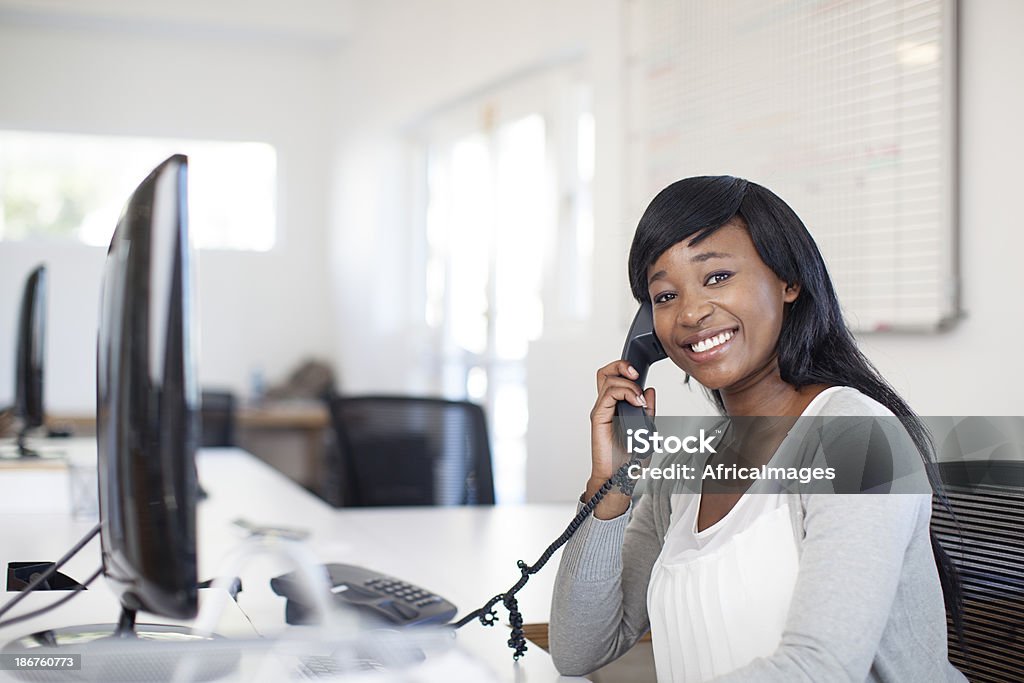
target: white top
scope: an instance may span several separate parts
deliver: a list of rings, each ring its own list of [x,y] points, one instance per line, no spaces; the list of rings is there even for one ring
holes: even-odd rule
[[[756,658],[770,656],[779,645],[797,578],[799,558],[787,496],[782,492],[743,496],[722,520],[702,531],[696,531],[701,494],[672,494],[671,520],[661,552],[653,566],[647,597],[658,682],[706,681],[741,668]],[[887,410],[856,390],[846,387],[832,387],[815,396],[801,417],[837,414],[877,414]]]

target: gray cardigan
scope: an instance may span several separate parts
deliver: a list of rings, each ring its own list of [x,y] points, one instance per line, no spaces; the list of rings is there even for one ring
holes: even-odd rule
[[[755,661],[716,680],[734,683],[752,681],[841,681],[930,682],[966,680],[948,661],[945,609],[929,535],[931,500],[927,494],[824,494],[790,493],[792,518],[799,551],[799,572],[781,643],[773,655]],[[564,548],[554,590],[550,628],[551,653],[558,671],[567,675],[585,675],[624,654],[650,627],[646,601],[649,578],[670,522],[671,496],[655,492],[643,496],[628,513],[606,522],[590,516]]]

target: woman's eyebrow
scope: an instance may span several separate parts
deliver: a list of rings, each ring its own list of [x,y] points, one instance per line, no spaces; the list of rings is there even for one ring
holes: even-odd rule
[[[703,252],[690,258],[690,262],[697,263],[706,262],[706,261],[717,258],[732,258],[731,254],[720,252]],[[650,276],[648,280],[648,285],[667,276],[667,271],[664,270],[660,270]]]
[[[730,254],[718,252],[704,252],[691,257],[690,261],[695,263],[704,262],[716,258],[731,258]]]

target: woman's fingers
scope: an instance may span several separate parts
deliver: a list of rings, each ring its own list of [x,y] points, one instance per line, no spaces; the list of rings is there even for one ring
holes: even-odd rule
[[[604,383],[591,417],[601,422],[611,422],[616,404],[620,401],[624,401],[641,408],[645,407],[646,400],[636,384],[622,378],[608,378]]]
[[[604,381],[611,378],[625,377],[631,380],[635,380],[639,378],[639,373],[626,360],[618,360],[600,368],[597,372],[597,387],[599,392],[602,390]]]
[[[604,482],[611,476],[615,469],[623,460],[621,448],[614,435],[614,420],[617,404],[622,401],[645,410],[653,416],[653,402],[655,394],[653,389],[642,390],[636,382],[639,378],[639,373],[626,361],[619,360],[608,364],[597,371],[598,396],[590,416],[592,425],[592,480]]]
[[[647,396],[654,394],[645,392],[633,381],[639,378],[639,372],[624,360],[616,360],[604,366],[597,371],[598,398],[591,414],[591,420],[596,423],[610,424],[614,416],[616,404],[620,401],[625,401],[635,406],[651,411]]]

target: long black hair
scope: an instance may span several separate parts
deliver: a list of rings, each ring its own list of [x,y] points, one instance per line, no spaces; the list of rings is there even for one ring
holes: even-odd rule
[[[900,419],[924,461],[926,471],[936,496],[949,509],[936,468],[933,441],[924,424],[860,351],[843,318],[839,302],[819,249],[800,218],[781,198],[758,184],[730,176],[708,176],[683,179],[668,186],[654,198],[639,222],[629,255],[628,267],[631,290],[638,302],[648,299],[648,270],[667,249],[687,239],[692,247],[737,217],[743,220],[761,260],[784,282],[801,286],[799,296],[786,307],[776,351],[781,378],[795,387],[822,384],[852,387],[883,405]],[[932,529],[930,535],[946,606],[962,643],[962,604],[959,576]],[[709,395],[724,415],[725,409],[719,390],[710,390]]]

